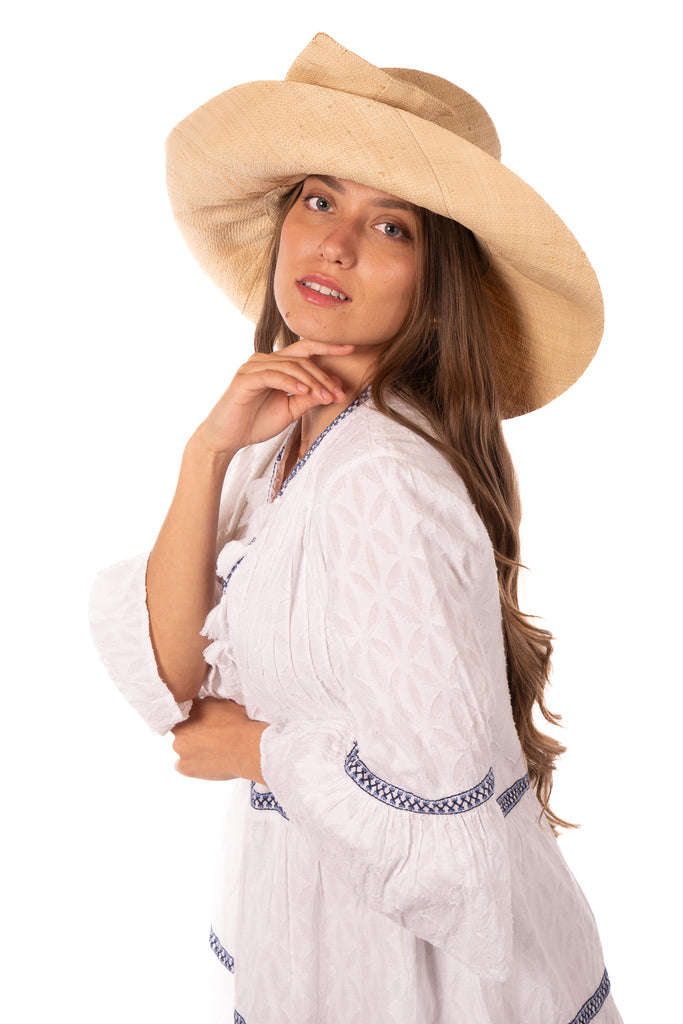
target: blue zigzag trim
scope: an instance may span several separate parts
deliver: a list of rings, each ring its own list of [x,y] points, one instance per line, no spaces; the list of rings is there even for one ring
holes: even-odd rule
[[[345,760],[345,770],[348,776],[362,789],[377,800],[394,807],[418,813],[431,814],[458,814],[474,809],[489,800],[494,791],[494,775],[492,767],[478,785],[469,790],[438,799],[429,799],[421,797],[388,783],[372,773],[358,755],[358,744],[355,743]]]
[[[211,948],[219,960],[226,968],[229,972],[234,974],[235,966],[235,958],[225,950],[212,927],[210,933],[210,944]]]
[[[303,456],[294,466],[286,479],[275,496],[276,499],[281,496],[286,488],[307,462],[328,433],[357,408],[367,400],[370,394],[370,387],[367,387],[352,403],[339,413],[335,419],[328,426],[316,439]],[[272,492],[276,471],[283,457],[290,434],[288,433],[284,443],[276,457],[271,478],[271,486],[269,490],[268,500],[272,500]]]
[[[584,1004],[579,1012],[569,1024],[587,1024],[594,1019],[602,1007],[610,991],[610,982],[606,968],[600,984],[596,991]]]
[[[236,1010],[234,1012],[234,1024],[246,1024],[246,1022],[242,1015]]]
[[[251,785],[250,803],[253,809],[262,810],[273,810],[278,812],[284,819],[289,820],[284,810],[274,797],[273,793],[269,791],[266,792],[256,791],[255,784],[252,780]]]
[[[513,809],[530,787],[530,780],[527,774],[516,781],[496,799],[505,817]]]

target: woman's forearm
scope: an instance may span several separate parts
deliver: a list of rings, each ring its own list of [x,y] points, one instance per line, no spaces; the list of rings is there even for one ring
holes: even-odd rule
[[[151,635],[160,675],[178,702],[195,698],[207,672],[202,653],[208,642],[200,635],[206,616],[214,605],[216,541],[221,491],[226,470],[235,452],[247,445],[258,443],[278,435],[295,420],[318,405],[328,405],[345,399],[340,380],[317,365],[315,357],[353,355],[353,346],[301,340],[279,352],[253,355],[237,372],[229,388],[186,445],[175,496],[149,560],[147,574],[147,594]]]
[[[215,603],[215,569],[218,514],[223,480],[232,456],[226,452],[216,453],[207,449],[195,433],[185,448],[175,495],[149,559],[147,570],[147,596],[151,637],[160,675],[178,702],[195,698],[206,673],[203,651],[208,641],[200,635],[206,616]]]

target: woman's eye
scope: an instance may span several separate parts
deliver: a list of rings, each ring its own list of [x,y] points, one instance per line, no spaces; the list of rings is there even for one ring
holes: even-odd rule
[[[331,204],[328,200],[321,196],[312,195],[307,197],[304,201],[309,208],[320,212],[326,212],[331,208]]]
[[[383,234],[391,238],[408,238],[409,236],[407,231],[397,224],[390,222],[385,222],[377,225]]]

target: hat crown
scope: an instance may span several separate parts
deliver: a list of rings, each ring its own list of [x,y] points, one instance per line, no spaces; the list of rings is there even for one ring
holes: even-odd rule
[[[380,68],[364,60],[323,33],[319,33],[298,56],[287,73],[286,80],[361,96],[408,112],[454,133],[495,158],[500,160],[500,145],[495,126],[484,108],[468,93],[443,78],[427,73],[405,68]]]

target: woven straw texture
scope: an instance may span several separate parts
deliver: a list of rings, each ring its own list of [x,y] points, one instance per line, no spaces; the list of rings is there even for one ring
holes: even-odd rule
[[[486,282],[502,326],[495,351],[499,391],[504,417],[516,416],[548,403],[572,385],[593,358],[603,331],[603,304],[595,273],[573,234],[538,194],[500,162],[500,147],[495,127],[483,107],[463,90],[436,76],[405,69],[379,69],[320,33],[299,56],[284,81],[258,81],[237,86],[212,99],[178,124],[167,140],[167,181],[173,211],[183,236],[200,265],[246,316],[256,321],[262,306],[266,263],[273,232],[272,212],[280,193],[310,173],[325,174],[377,188],[458,221],[472,230],[491,256]]]

